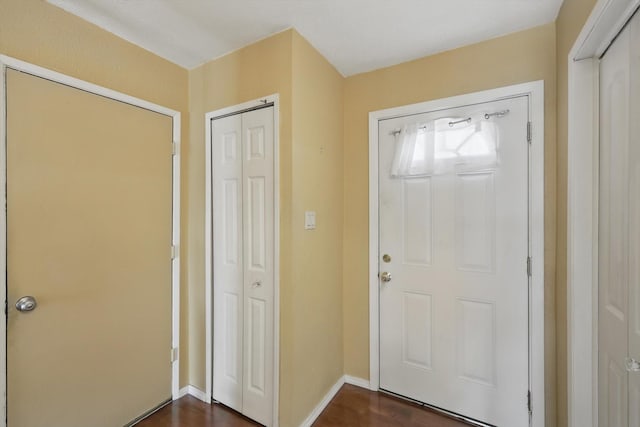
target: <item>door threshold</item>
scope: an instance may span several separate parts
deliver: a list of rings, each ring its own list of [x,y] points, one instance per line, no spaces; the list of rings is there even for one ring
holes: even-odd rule
[[[404,396],[381,388],[378,391],[384,394],[416,404],[432,411],[453,419],[455,419],[466,423],[472,426],[479,427],[496,427],[496,426],[471,418],[455,413],[439,407]]]

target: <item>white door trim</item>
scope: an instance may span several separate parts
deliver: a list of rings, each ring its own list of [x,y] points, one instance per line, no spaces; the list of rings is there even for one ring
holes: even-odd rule
[[[101,96],[165,115],[172,118],[173,124],[173,141],[175,145],[175,153],[173,157],[172,166],[173,177],[172,182],[172,245],[176,248],[174,257],[172,261],[172,345],[173,349],[179,349],[180,315],[180,161],[181,117],[180,112],[116,91],[0,54],[0,73],[2,77],[0,88],[0,184],[2,190],[2,204],[6,204],[7,197],[6,190],[6,143],[6,72],[8,68],[26,73]],[[7,356],[6,341],[7,332],[6,316],[0,316],[1,320],[0,327],[1,332],[0,341],[0,365],[4,367],[1,371],[0,388],[2,395],[0,400],[4,412],[0,418],[0,427],[6,427],[7,395],[7,383],[6,360]],[[6,209],[0,209],[0,268],[1,274],[0,283],[1,291],[5,305],[7,302],[6,285],[6,262],[7,248]],[[179,398],[179,355],[172,363],[172,383],[171,390],[173,399]]]
[[[279,136],[279,94],[273,94],[250,101],[210,112],[205,114],[205,218],[205,362],[205,401],[210,402],[212,398],[213,348],[212,332],[213,328],[213,306],[212,302],[213,292],[212,286],[213,282],[212,198],[212,190],[211,186],[212,174],[211,120],[217,117],[236,113],[265,104],[273,103],[274,113],[274,248],[274,323],[273,408],[273,416],[272,427],[278,427],[279,413],[279,361],[280,325],[280,205]]]
[[[530,120],[533,128],[529,160],[529,216],[530,220],[529,241],[532,260],[532,274],[530,286],[530,378],[533,406],[533,412],[530,425],[534,427],[543,427],[545,419],[544,380],[544,86],[543,81],[532,82],[394,108],[369,113],[369,315],[370,337],[370,388],[377,391],[379,387],[379,307],[378,253],[379,247],[378,230],[379,226],[378,173],[378,121],[406,115],[450,108],[524,95],[529,95]]]
[[[598,227],[599,99],[599,58],[640,5],[640,0],[598,0],[568,55],[568,183],[567,248],[568,394],[568,423],[570,427],[596,427],[598,422],[598,366],[598,316]]]

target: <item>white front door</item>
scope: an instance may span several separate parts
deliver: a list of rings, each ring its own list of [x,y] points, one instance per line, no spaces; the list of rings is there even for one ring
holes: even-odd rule
[[[616,39],[602,59],[600,66],[600,154],[599,235],[599,329],[598,346],[599,350],[598,371],[599,425],[611,427],[640,427],[640,145],[638,116],[640,109],[640,17],[635,17]]]
[[[527,140],[528,96],[380,121],[379,127],[379,197],[380,227],[379,231],[380,311],[380,388],[473,419],[498,426],[523,427],[529,424],[528,404],[529,280],[527,272],[528,246],[528,145]]]
[[[272,420],[273,385],[274,317],[273,311],[274,281],[274,149],[273,106],[212,120],[213,262],[214,347],[213,352],[213,398],[255,420],[267,426]]]

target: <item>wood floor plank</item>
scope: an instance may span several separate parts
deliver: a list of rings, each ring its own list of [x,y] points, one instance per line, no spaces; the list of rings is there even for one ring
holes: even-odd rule
[[[149,417],[136,424],[136,427],[207,427],[211,426],[240,427],[251,427],[260,426],[260,424],[254,422],[234,411],[220,404],[207,404],[199,400],[192,396],[186,396],[171,403]]]
[[[381,393],[371,391],[351,385],[344,385],[313,425],[313,427],[416,427],[469,427],[469,425],[460,421],[446,417],[419,405]]]
[[[470,427],[466,423],[446,417],[419,405],[381,393],[371,391],[351,385],[344,385],[313,425],[313,427]],[[138,423],[136,427],[254,427],[259,425],[238,413],[220,404],[207,404],[191,396],[185,396],[163,408],[148,418]]]

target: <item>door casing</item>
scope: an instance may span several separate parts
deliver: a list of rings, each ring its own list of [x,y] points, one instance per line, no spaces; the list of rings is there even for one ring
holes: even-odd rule
[[[379,281],[378,277],[379,229],[378,148],[378,122],[385,119],[491,101],[518,96],[529,96],[530,120],[532,127],[529,162],[529,249],[532,260],[532,272],[529,285],[529,322],[530,326],[529,339],[529,373],[533,407],[530,426],[535,427],[544,427],[545,419],[544,376],[544,85],[543,81],[527,83],[387,109],[369,113],[369,319],[370,341],[370,389],[379,390]],[[523,268],[527,267],[523,261]]]
[[[6,70],[11,69],[23,72],[97,95],[152,111],[172,118],[173,126],[174,155],[172,162],[172,245],[174,249],[172,253],[172,377],[171,393],[174,400],[179,398],[179,364],[180,298],[179,289],[180,267],[180,150],[181,116],[180,112],[119,92],[6,56],[0,54],[0,75],[2,80],[0,86],[0,187],[2,187],[2,203],[6,204],[7,199],[6,188],[7,177],[6,156],[6,115],[7,111],[6,96]],[[2,412],[0,419],[0,427],[6,427],[7,401],[7,373],[6,369],[7,353],[6,343],[7,333],[6,316],[0,316],[0,365],[4,366],[0,380]],[[4,303],[7,304],[6,260],[7,250],[7,218],[5,209],[0,209],[0,268],[1,274],[0,285]]]
[[[598,0],[568,55],[568,189],[567,212],[567,293],[568,425],[572,427],[597,427],[598,421],[598,232],[599,172],[599,59],[640,5],[640,0]],[[584,126],[589,122],[593,126]]]
[[[279,413],[279,354],[280,332],[280,205],[279,136],[279,94],[272,94],[248,102],[205,113],[205,249],[205,385],[204,402],[211,402],[212,396],[213,350],[213,299],[213,253],[212,220],[213,216],[212,205],[213,196],[212,191],[212,139],[210,123],[214,118],[237,113],[267,104],[272,103],[274,110],[274,246],[274,270],[273,319],[274,323],[273,346],[274,350],[273,361],[273,412],[272,427],[278,427]]]

